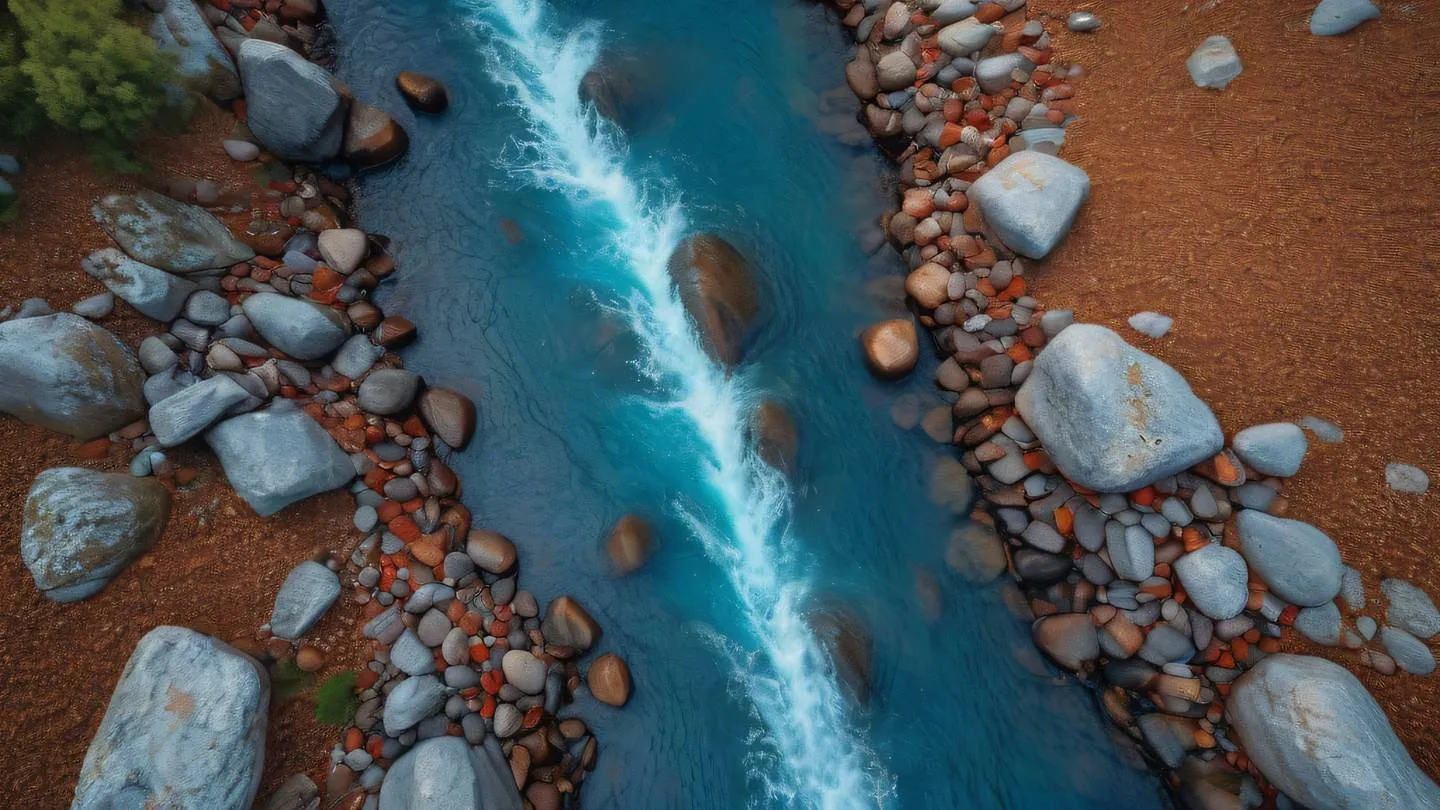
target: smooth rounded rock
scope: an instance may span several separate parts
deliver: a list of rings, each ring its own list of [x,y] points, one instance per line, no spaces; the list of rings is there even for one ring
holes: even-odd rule
[[[1369,0],[1321,0],[1312,13],[1309,24],[1312,35],[1319,36],[1336,36],[1348,32],[1367,20],[1379,18],[1382,12]]]
[[[581,651],[588,650],[600,637],[602,633],[600,626],[582,606],[571,596],[562,596],[555,599],[549,604],[542,622],[541,629],[548,643],[570,647]]]
[[[293,298],[275,293],[257,293],[246,298],[242,305],[243,311],[255,329],[265,340],[297,360],[314,360],[321,359],[337,349],[350,336],[350,327],[342,315],[330,307],[306,300]]]
[[[342,147],[348,102],[339,85],[327,71],[285,46],[249,37],[239,47],[237,61],[247,104],[247,125],[268,150],[283,159],[306,162],[323,162],[336,156]]]
[[[1422,639],[1429,639],[1440,633],[1440,612],[1430,597],[1420,588],[1403,580],[1387,578],[1382,580],[1380,588],[1388,603],[1386,618],[1388,624],[1402,629]]]
[[[1263,578],[1277,596],[1302,607],[1320,606],[1333,600],[1341,591],[1342,565],[1338,549],[1330,538],[1314,527],[1300,521],[1278,517],[1245,508],[1236,516],[1236,527],[1242,543],[1241,552],[1249,566]]]
[[[1193,82],[1200,88],[1222,89],[1242,73],[1243,69],[1239,56],[1229,38],[1222,35],[1216,35],[1206,38],[1187,60],[1186,65]]]
[[[880,58],[876,65],[876,73],[880,88],[884,91],[895,91],[904,89],[911,86],[915,82],[917,75],[917,69],[911,58],[901,50],[891,52]]]
[[[436,78],[413,71],[402,71],[396,75],[396,86],[408,104],[413,108],[423,112],[436,113],[444,111],[450,102],[447,88]]]
[[[1096,660],[1100,654],[1099,639],[1093,622],[1087,613],[1049,615],[1037,620],[1032,626],[1032,636],[1042,651],[1060,666],[1071,671],[1079,671],[1085,663]]]
[[[0,413],[84,440],[103,436],[139,419],[147,411],[144,394],[145,374],[130,349],[106,329],[69,312],[0,322]]]
[[[362,382],[357,391],[357,402],[362,409],[370,413],[387,416],[399,413],[407,409],[415,399],[421,380],[419,375],[404,369],[381,369],[371,372]]]
[[[339,273],[348,276],[357,268],[364,259],[368,250],[368,238],[364,231],[352,228],[342,229],[335,228],[322,231],[318,237],[318,248],[326,264]]]
[[[1184,555],[1175,561],[1174,569],[1193,605],[1205,615],[1217,621],[1224,621],[1238,615],[1244,610],[1248,596],[1248,571],[1244,558],[1238,552],[1217,543],[1211,543]]]
[[[478,568],[490,573],[501,574],[509,572],[515,565],[517,558],[516,548],[512,541],[496,532],[476,529],[469,532],[467,540],[466,552]]]
[[[653,531],[648,522],[636,515],[624,515],[612,528],[607,538],[606,549],[618,573],[623,575],[633,572],[643,565],[649,556],[653,538]]]
[[[527,694],[533,695],[542,693],[545,689],[546,665],[527,650],[509,650],[502,659],[502,666],[506,681]]]
[[[451,735],[423,740],[397,759],[386,773],[379,795],[378,810],[478,810],[522,810],[523,806],[508,765],[498,746],[472,746],[464,739]]]
[[[1382,627],[1379,631],[1379,639],[1386,651],[1394,660],[1400,669],[1415,675],[1429,675],[1435,671],[1436,661],[1429,649],[1423,642],[1403,630],[1392,627]]]
[[[759,309],[758,295],[750,263],[732,244],[715,234],[699,234],[687,238],[670,257],[667,267],[682,302],[702,337],[706,351],[714,361],[732,368],[742,358],[745,340]]]
[[[451,448],[462,451],[473,437],[476,427],[476,409],[472,400],[457,392],[440,388],[428,388],[420,397],[419,408],[420,414],[426,425]]]
[[[919,347],[914,322],[909,319],[894,319],[880,322],[865,329],[861,336],[861,342],[867,366],[874,375],[883,379],[897,379],[906,375],[914,369],[919,357]]]
[[[630,671],[625,661],[613,653],[607,653],[597,658],[591,665],[586,675],[587,683],[592,695],[598,700],[611,706],[622,707],[627,703],[631,693],[632,684]]]
[[[1298,425],[1288,422],[1279,422],[1248,427],[1236,433],[1232,442],[1232,448],[1242,461],[1261,474],[1270,476],[1291,477],[1298,472],[1308,448],[1308,442],[1303,431]]]
[[[1101,19],[1091,12],[1077,11],[1071,13],[1066,20],[1066,27],[1073,32],[1091,32],[1097,30],[1101,27]]]

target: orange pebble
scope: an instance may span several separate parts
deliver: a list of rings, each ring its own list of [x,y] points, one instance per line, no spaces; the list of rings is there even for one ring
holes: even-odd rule
[[[364,735],[359,728],[352,726],[345,731],[343,745],[347,752],[360,749],[365,744]]]
[[[1153,504],[1155,500],[1155,489],[1151,486],[1147,486],[1130,494],[1131,500],[1138,505],[1149,506]]]
[[[1054,516],[1057,531],[1063,535],[1069,536],[1072,531],[1074,518],[1072,511],[1068,507],[1062,506],[1055,509]]]

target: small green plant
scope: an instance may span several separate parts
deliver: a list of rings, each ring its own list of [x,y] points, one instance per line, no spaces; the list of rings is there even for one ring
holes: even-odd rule
[[[271,676],[272,692],[276,699],[285,700],[295,697],[306,689],[313,680],[313,676],[299,669],[293,658],[287,658],[275,663],[271,668]]]
[[[342,727],[350,721],[359,705],[355,689],[358,674],[353,671],[344,671],[331,676],[321,684],[317,693],[315,716],[320,723],[333,726]]]

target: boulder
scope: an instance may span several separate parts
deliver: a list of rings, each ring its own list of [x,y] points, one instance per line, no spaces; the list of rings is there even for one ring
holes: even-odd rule
[[[1237,616],[1244,610],[1248,597],[1248,570],[1244,559],[1238,552],[1217,543],[1211,543],[1184,555],[1175,561],[1174,569],[1192,603],[1200,612],[1214,620],[1223,621]]]
[[[348,276],[355,271],[366,257],[369,247],[367,235],[363,230],[352,228],[335,228],[322,231],[317,238],[316,243],[322,257],[327,265],[342,275]]]
[[[269,516],[302,499],[347,485],[356,475],[351,460],[321,426],[288,400],[277,400],[266,410],[231,417],[206,432],[205,439],[220,460],[228,480],[240,496],[260,515]]]
[[[476,411],[474,403],[463,395],[447,389],[429,388],[420,397],[419,410],[424,423],[443,441],[454,450],[461,450],[467,446],[476,429]]]
[[[414,400],[421,381],[419,375],[404,369],[380,369],[372,372],[362,381],[357,392],[357,404],[368,413],[390,416],[406,410]]]
[[[582,77],[579,89],[580,100],[593,106],[598,114],[624,129],[630,122],[630,113],[637,105],[638,89],[634,80],[638,66],[633,59],[610,52],[601,55],[594,66]]]
[[[1302,805],[1316,808],[1434,810],[1440,807],[1440,789],[1418,768],[1394,733],[1379,705],[1353,675],[1335,663],[1308,656],[1279,654],[1266,657],[1235,682],[1226,708],[1231,727],[1243,743],[1247,755],[1271,783]]]
[[[427,75],[411,71],[402,71],[396,75],[396,86],[409,106],[422,112],[433,113],[443,112],[448,106],[449,102],[448,90],[439,80]]]
[[[247,40],[239,47],[238,64],[247,103],[247,124],[266,149],[281,159],[308,162],[323,162],[334,158],[342,148],[349,99],[341,87],[327,71],[284,45],[252,38]]]
[[[1187,60],[1186,66],[1196,87],[1218,89],[1222,89],[1242,73],[1243,67],[1237,52],[1228,38],[1222,35],[1215,35],[1207,38],[1192,54]]]
[[[749,426],[751,439],[761,460],[772,467],[784,473],[791,474],[796,470],[798,447],[798,433],[796,423],[784,405],[772,400],[766,400],[760,404],[752,415]]]
[[[399,683],[387,696],[384,707],[383,720],[385,733],[391,736],[397,736],[424,720],[438,713],[447,699],[447,688],[435,675],[421,675],[407,678]]]
[[[387,113],[371,105],[356,101],[350,105],[343,145],[343,155],[345,159],[361,167],[379,166],[397,159],[408,149],[409,141],[406,131]]]
[[[1053,250],[1070,230],[1082,205],[1088,197],[1090,186],[1088,175],[1081,169],[1057,157],[1036,150],[1014,152],[980,177],[971,187],[968,198],[979,207],[985,223],[1006,247],[1023,256],[1039,260]]]
[[[860,338],[867,366],[874,375],[883,379],[897,379],[906,375],[913,369],[918,361],[919,353],[918,339],[913,321],[907,318],[882,321],[865,328]]]
[[[618,572],[623,575],[633,572],[642,566],[648,558],[651,552],[653,533],[650,524],[637,515],[625,515],[619,519],[611,529],[606,542],[606,550]]]
[[[540,628],[548,644],[570,647],[580,651],[589,650],[600,637],[602,632],[599,625],[573,597],[563,596],[554,599],[548,606]]]
[[[144,373],[133,353],[108,330],[74,314],[59,313],[0,322],[0,411],[30,423],[86,440],[107,434],[141,418],[145,414]]]
[[[337,575],[323,564],[313,561],[304,561],[289,573],[277,594],[270,622],[272,635],[283,639],[294,640],[300,638],[316,624],[339,596],[341,588]]]
[[[60,602],[79,601],[99,592],[116,575],[153,546],[163,532],[170,510],[169,492],[153,478],[137,478],[127,474],[104,473],[81,468],[53,468],[38,474],[25,501],[19,551],[39,590],[48,598]]]
[[[243,311],[261,337],[293,358],[300,360],[314,360],[323,358],[338,348],[350,336],[350,327],[343,315],[329,306],[276,293],[257,293],[246,298],[242,304]]]
[[[681,301],[700,332],[707,352],[714,360],[729,368],[735,366],[742,357],[744,339],[758,311],[757,294],[749,263],[730,243],[712,233],[688,237],[676,250],[669,260],[668,271],[678,290]]]
[[[1100,492],[1130,492],[1216,455],[1223,445],[1223,434],[1211,410],[1195,396],[1182,376],[1163,362],[1133,347],[1108,328],[1077,323],[1063,330],[1038,354],[1032,372],[1015,397],[1021,417],[1043,443],[1051,459],[1065,476],[1082,486]]]
[[[241,96],[241,83],[233,61],[229,53],[220,43],[192,0],[169,0],[153,19],[149,32],[163,50],[176,56],[178,80],[184,88],[203,94],[218,102],[229,101]]]
[[[497,744],[470,746],[462,737],[442,736],[421,741],[393,763],[385,775],[379,796],[379,810],[477,810],[522,810],[522,802],[509,766]]]
[[[224,416],[231,408],[249,399],[249,393],[231,377],[221,374],[214,377],[203,380],[159,401],[150,409],[149,420],[152,431],[162,446],[171,447],[178,445],[198,435]]]
[[[1232,448],[1244,463],[1263,475],[1271,476],[1290,477],[1298,472],[1308,448],[1308,443],[1303,430],[1297,425],[1288,421],[1251,426],[1238,432],[1232,442]]]
[[[1380,10],[1369,0],[1321,0],[1312,13],[1310,20],[1310,32],[1316,36],[1337,36],[1351,30],[1365,21],[1380,17]]]
[[[111,810],[115,808],[168,807],[206,808],[210,810],[249,810],[262,776],[269,697],[268,675],[253,658],[221,642],[182,627],[161,626],[145,634],[130,657],[84,760],[72,806],[76,810]]]
[[[178,201],[150,190],[141,190],[131,194],[113,194],[103,197],[92,206],[93,219],[132,259],[171,272],[184,273],[225,267],[254,258],[254,251],[234,237],[222,223],[202,208]]]
[[[1333,541],[1321,531],[1304,522],[1278,517],[1252,509],[1243,509],[1236,517],[1236,527],[1241,543],[1241,552],[1248,564],[1269,586],[1271,591],[1281,598],[1302,607],[1314,607],[1331,601],[1340,593],[1343,568],[1339,552]]]
[[[613,653],[607,653],[597,658],[591,665],[586,677],[591,694],[598,700],[611,706],[622,707],[628,702],[632,687],[631,675],[628,666],[624,660]]]

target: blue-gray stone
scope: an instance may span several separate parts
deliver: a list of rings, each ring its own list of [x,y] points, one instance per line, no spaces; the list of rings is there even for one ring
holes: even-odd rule
[[[289,640],[298,639],[311,629],[323,616],[340,594],[341,588],[337,575],[323,564],[312,560],[301,563],[288,574],[277,595],[270,622],[272,635]]]
[[[1423,494],[1429,489],[1429,477],[1424,471],[1412,465],[1401,463],[1388,463],[1385,472],[1386,484],[1394,491],[1410,494]]]
[[[1034,370],[1017,394],[1016,405],[1023,419],[1043,442],[1050,457],[1067,478],[1098,492],[1130,492],[1212,457],[1223,445],[1223,434],[1211,410],[1195,396],[1182,376],[1163,362],[1131,346],[1112,331],[1096,325],[1076,324],[1060,332],[1035,360]]]
[[[53,468],[38,474],[25,501],[19,547],[21,556],[43,596],[58,602],[78,601],[96,593],[159,539],[169,515],[170,499],[168,491],[154,479],[143,479],[121,473],[104,473],[82,468]]]
[[[5,154],[0,154],[0,174],[6,174],[12,176],[18,175],[20,171],[20,165],[17,159],[13,155]]]
[[[1207,38],[1192,54],[1187,60],[1186,65],[1193,82],[1199,87],[1206,88],[1223,89],[1244,70],[1240,59],[1230,40],[1222,35],[1214,35]]]
[[[432,651],[416,635],[413,630],[406,628],[390,648],[390,662],[406,674],[413,676],[428,675],[436,670]]]
[[[381,369],[367,375],[357,390],[357,402],[360,408],[369,413],[381,415],[393,415],[407,409],[413,401],[419,389],[420,377],[413,372],[403,369]]]
[[[1386,578],[1382,580],[1380,588],[1388,601],[1386,619],[1388,624],[1402,629],[1420,638],[1428,639],[1440,632],[1440,614],[1431,598],[1420,588],[1403,580]]]
[[[1380,10],[1369,0],[1321,0],[1314,10],[1310,20],[1310,32],[1316,36],[1336,36],[1347,32],[1364,22],[1381,16]]]
[[[231,318],[229,301],[209,290],[199,290],[191,295],[186,301],[184,307],[184,314],[187,320],[200,325],[212,327],[221,325]]]
[[[1196,649],[1189,635],[1167,624],[1162,624],[1155,627],[1146,637],[1145,641],[1138,654],[1140,658],[1158,667],[1171,662],[1185,663],[1189,661],[1196,653]]]
[[[982,91],[986,93],[998,93],[1010,87],[1013,80],[1012,73],[1018,69],[1028,74],[1033,67],[1025,57],[1017,52],[982,58],[975,64],[974,75]]]
[[[1308,443],[1303,430],[1298,425],[1288,422],[1279,422],[1253,426],[1241,430],[1233,437],[1232,448],[1242,461],[1263,475],[1289,477],[1298,472],[1308,447]]]
[[[1440,810],[1440,789],[1417,767],[1390,726],[1382,710],[1360,682],[1340,665],[1314,657],[1280,654],[1268,656],[1235,682],[1226,708],[1231,727],[1245,747],[1246,754],[1272,784],[1309,808],[1388,808],[1394,810]]]
[[[30,423],[86,440],[107,434],[141,418],[145,412],[144,386],[146,378],[134,354],[108,330],[70,312],[0,322],[0,411]]]
[[[159,44],[162,50],[175,55],[178,80],[186,89],[201,93],[216,101],[224,102],[237,98],[241,92],[240,80],[230,55],[216,38],[194,2],[187,0],[173,0],[164,4],[164,9],[153,18],[149,33]]]
[[[367,335],[357,334],[349,338],[338,350],[331,364],[333,369],[340,375],[353,379],[360,379],[384,353],[384,348],[373,343]]]
[[[112,194],[99,199],[92,208],[94,219],[120,246],[126,254],[140,262],[171,272],[182,273],[225,267],[248,260],[256,254],[249,247],[237,240],[221,222],[202,208],[180,202],[150,190],[142,190],[132,194]]]
[[[1236,517],[1236,526],[1242,545],[1241,551],[1250,567],[1269,585],[1272,594],[1302,607],[1320,606],[1333,600],[1341,591],[1342,567],[1340,555],[1333,541],[1321,531],[1304,522],[1274,516],[1251,509],[1243,509]]]
[[[246,400],[249,396],[248,392],[230,377],[219,375],[201,381],[167,397],[152,406],[149,412],[149,421],[154,434],[162,446],[171,447],[178,445],[198,435],[224,416],[231,408]]]
[[[111,810],[148,807],[205,808],[209,810],[248,810],[262,777],[269,696],[268,676],[254,659],[220,641],[181,627],[160,626],[146,634],[135,648],[115,689],[102,722],[86,754],[75,792],[72,810]]]
[[[522,804],[510,767],[494,739],[485,745],[472,746],[463,738],[444,736],[425,740],[395,761],[387,773],[379,794],[379,810],[478,810],[521,810]]]
[[[1067,17],[1066,25],[1069,30],[1075,32],[1091,32],[1097,30],[1101,27],[1101,19],[1091,12],[1077,11],[1072,13]]]
[[[1153,538],[1142,526],[1125,526],[1122,531],[1108,532],[1107,549],[1109,553],[1112,566],[1120,578],[1136,582],[1143,581],[1153,573],[1155,559]]]
[[[951,57],[963,57],[980,50],[997,34],[996,28],[971,18],[948,25],[940,29],[937,39],[939,48]]]
[[[288,400],[278,400],[265,410],[231,417],[206,432],[205,439],[217,455],[232,487],[260,515],[269,516],[302,499],[345,486],[356,474],[350,459],[321,426]]]
[[[313,360],[323,358],[342,344],[350,334],[349,325],[337,311],[327,306],[274,293],[257,293],[246,298],[242,305],[245,314],[260,335],[277,348],[298,360]]]
[[[931,18],[936,24],[943,25],[958,22],[972,16],[978,8],[977,4],[968,0],[943,0],[930,13]]]
[[[113,313],[115,298],[114,294],[107,291],[81,300],[70,308],[73,313],[92,320],[102,319]]]
[[[1065,142],[1065,130],[1058,127],[1045,127],[1041,128],[1024,130],[1016,133],[1006,143],[1014,150],[1031,150],[1050,155],[1056,155]]]
[[[1338,444],[1343,442],[1345,432],[1339,426],[1332,422],[1313,416],[1306,416],[1297,421],[1297,425],[1314,433],[1318,441],[1327,444]]]
[[[1005,246],[1026,257],[1039,259],[1049,253],[1068,233],[1089,192],[1090,184],[1085,171],[1057,157],[1032,150],[1013,153],[983,175],[970,188],[971,199],[979,206],[985,222]]]
[[[396,736],[440,711],[447,697],[447,689],[435,675],[423,675],[406,678],[387,696],[383,711],[384,728],[387,735]]]
[[[1338,606],[1332,601],[1316,607],[1307,607],[1298,611],[1293,624],[1294,629],[1311,640],[1327,646],[1335,646],[1340,643],[1341,627],[1341,616]]]
[[[1379,641],[1401,669],[1414,675],[1428,675],[1434,672],[1436,665],[1435,659],[1426,644],[1402,629],[1386,626],[1379,630]]]
[[[1238,552],[1217,543],[1211,543],[1182,556],[1175,561],[1174,568],[1192,603],[1201,613],[1215,620],[1224,621],[1238,615],[1244,610],[1248,595],[1248,570],[1244,559]]]
[[[327,71],[285,46],[253,38],[244,40],[238,51],[238,64],[248,109],[247,124],[266,149],[285,160],[321,162],[335,158],[342,145],[348,103],[334,79]]]

